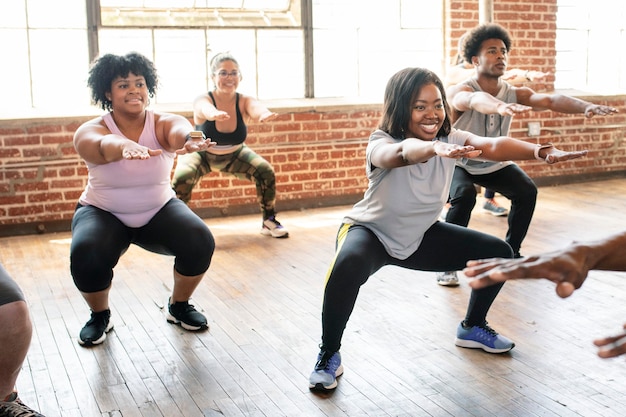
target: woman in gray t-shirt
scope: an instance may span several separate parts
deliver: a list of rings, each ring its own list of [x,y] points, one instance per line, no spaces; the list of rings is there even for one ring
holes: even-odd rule
[[[310,377],[310,389],[325,391],[337,387],[336,377],[344,373],[339,350],[344,329],[355,304],[359,289],[377,270],[388,264],[415,270],[432,271],[462,270],[468,260],[496,257],[512,258],[512,249],[505,241],[484,233],[437,220],[447,198],[456,159],[481,157],[495,161],[539,159],[551,163],[582,157],[587,151],[564,152],[549,144],[539,146],[508,137],[490,138],[478,136],[468,132],[452,129],[447,113],[448,106],[442,81],[433,72],[420,68],[407,68],[393,75],[387,84],[379,129],[372,133],[366,152],[366,168],[369,184],[364,196],[345,217],[337,236],[337,250],[328,272],[322,311],[322,343],[315,367]],[[465,319],[458,325],[455,345],[462,347],[482,349],[491,353],[509,352],[515,344],[488,326],[485,316],[503,284],[472,291]]]

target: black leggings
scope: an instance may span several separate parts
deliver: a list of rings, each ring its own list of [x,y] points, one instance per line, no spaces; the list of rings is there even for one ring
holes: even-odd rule
[[[206,224],[179,199],[173,198],[144,226],[137,228],[132,228],[125,225],[111,213],[92,206],[77,206],[72,222],[72,239],[70,251],[70,269],[76,286],[80,291],[88,293],[101,291],[109,287],[113,277],[113,269],[131,244],[135,244],[149,251],[175,257],[174,269],[183,276],[196,276],[204,273],[209,267],[215,247],[214,239]]]
[[[14,302],[19,301],[25,301],[25,299],[22,291],[18,285],[11,277],[1,264],[0,266],[0,306]]]
[[[520,248],[529,228],[534,212],[538,192],[536,186],[530,177],[518,166],[513,164],[492,173],[481,175],[471,175],[463,168],[455,167],[450,192],[450,200],[451,206],[446,215],[446,222],[464,226],[468,226],[472,211],[476,202],[476,190],[473,184],[477,184],[501,194],[511,201],[511,207],[508,217],[508,229],[505,239],[511,246],[516,257],[519,257]]]
[[[433,271],[448,271],[464,269],[467,260],[496,257],[509,258],[513,257],[512,249],[507,243],[493,236],[453,224],[437,222],[426,231],[419,249],[404,261],[390,256],[374,233],[365,227],[344,225],[340,228],[337,239],[337,252],[328,274],[324,295],[322,318],[322,348],[331,351],[338,351],[346,324],[353,310],[360,288],[373,274],[385,265],[393,265],[414,270]],[[465,320],[470,325],[479,325],[485,322],[487,313],[503,284],[498,284],[479,290],[472,290]]]

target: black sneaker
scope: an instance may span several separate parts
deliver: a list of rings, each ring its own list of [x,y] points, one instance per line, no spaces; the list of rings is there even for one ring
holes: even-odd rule
[[[44,415],[32,409],[23,403],[16,395],[14,400],[8,401],[0,401],[0,416],[5,417],[45,417]]]
[[[78,341],[80,345],[89,346],[100,344],[106,339],[106,334],[113,329],[113,325],[110,319],[111,311],[108,309],[101,312],[94,312],[92,311],[90,319],[81,330]]]
[[[168,300],[168,309],[167,322],[174,324],[178,324],[185,329],[191,331],[204,330],[208,329],[207,320],[205,316],[197,311],[194,306],[189,304],[188,301],[172,303],[171,305]]]

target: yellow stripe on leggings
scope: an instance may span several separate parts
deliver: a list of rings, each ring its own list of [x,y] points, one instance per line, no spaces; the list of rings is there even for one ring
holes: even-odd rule
[[[330,275],[333,269],[338,255],[346,238],[349,228],[353,225],[349,224],[343,224],[340,229],[337,235],[337,249],[328,270],[324,282],[325,287],[330,277]]]

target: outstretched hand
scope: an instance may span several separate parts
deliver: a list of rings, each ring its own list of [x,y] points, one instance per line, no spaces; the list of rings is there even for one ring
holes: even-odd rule
[[[441,157],[445,157],[457,159],[462,158],[475,158],[479,156],[482,152],[481,150],[478,150],[473,147],[474,146],[453,144],[444,142],[437,141],[434,146],[435,151],[437,155]]]
[[[551,164],[579,158],[586,156],[588,152],[587,150],[579,151],[566,151],[560,150],[555,147],[553,147],[548,150],[548,152],[544,158],[546,163]]]
[[[626,353],[626,324],[623,325],[624,331],[618,335],[594,340],[593,344],[599,347],[598,354],[601,358],[610,358],[618,356]]]
[[[160,155],[163,151],[159,149],[151,149],[137,143],[133,141],[128,140],[122,149],[122,158],[128,160],[143,160],[151,158],[149,157]]]
[[[586,256],[584,250],[577,246],[573,245],[565,249],[555,251],[541,255],[515,259],[494,258],[468,261],[467,266],[463,271],[466,276],[472,279],[469,284],[475,290],[511,279],[547,279],[556,283],[556,293],[563,298],[569,297],[575,290],[581,287],[585,280],[589,270],[586,264]]]
[[[230,115],[227,112],[219,110],[216,110],[213,115],[213,121],[224,121],[230,119]]]
[[[212,142],[210,138],[205,139],[199,138],[193,138],[190,140],[186,141],[182,148],[175,151],[176,155],[183,155],[188,153],[192,153],[196,152],[203,151],[211,147],[216,145],[216,142]]]
[[[267,122],[273,120],[277,117],[278,117],[278,113],[277,113],[269,111],[267,112],[266,112],[260,116],[258,121],[261,123]]]
[[[585,117],[592,118],[594,115],[605,116],[614,114],[619,112],[616,108],[604,105],[590,104],[585,110]]]
[[[497,106],[498,113],[502,116],[514,116],[517,114],[521,114],[526,113],[532,110],[532,107],[516,103],[502,103]]]

